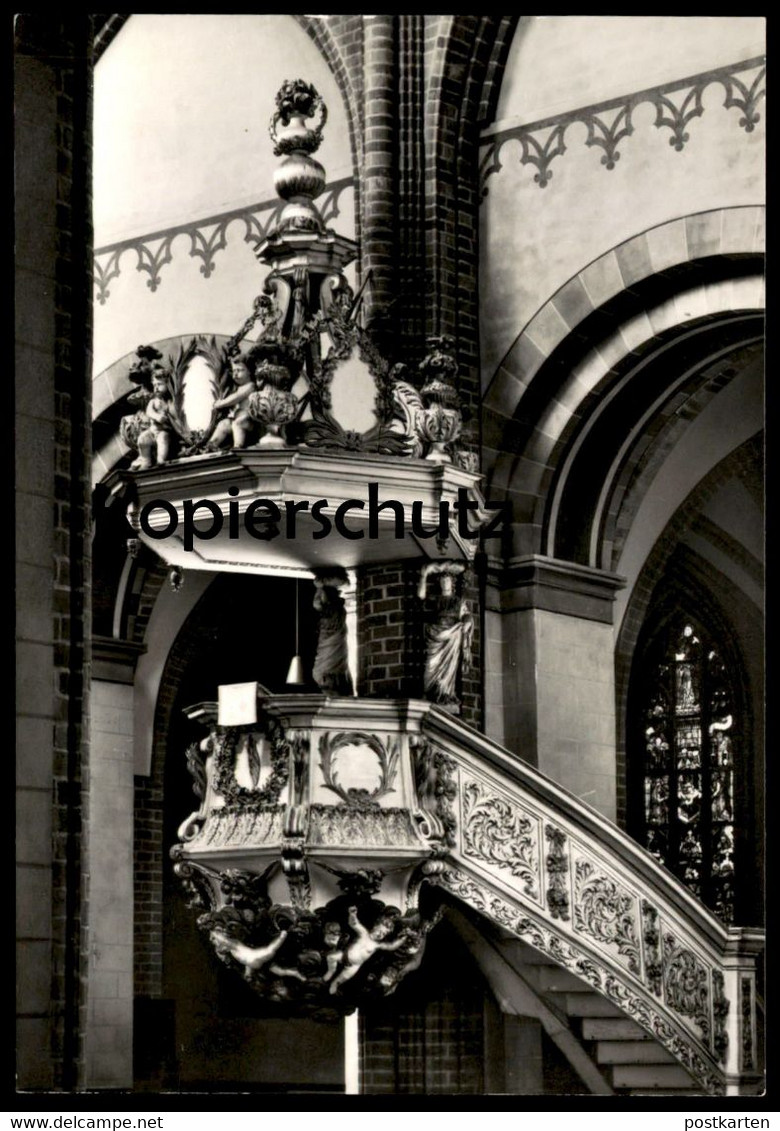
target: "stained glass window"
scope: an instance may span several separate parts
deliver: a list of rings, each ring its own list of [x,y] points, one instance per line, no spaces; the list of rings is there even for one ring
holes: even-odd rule
[[[726,922],[734,920],[734,750],[738,742],[735,707],[726,669],[716,646],[692,620],[681,618],[664,638],[663,647],[656,649],[647,674],[641,718],[643,731],[643,829],[645,846]]]

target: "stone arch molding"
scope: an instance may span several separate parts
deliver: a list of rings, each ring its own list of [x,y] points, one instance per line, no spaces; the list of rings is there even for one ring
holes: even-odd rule
[[[483,409],[494,418],[508,423],[522,415],[523,402],[544,374],[546,364],[566,339],[575,338],[584,321],[611,301],[627,294],[640,282],[672,274],[696,260],[762,255],[764,239],[764,206],[744,206],[697,214],[664,223],[614,247],[570,279],[536,313],[515,340],[484,392]],[[705,318],[720,317],[737,310],[760,310],[765,306],[762,275],[741,275],[680,289],[658,305],[640,307],[638,299],[630,318],[614,319],[599,342],[586,352],[565,376],[554,396],[544,395],[545,406],[519,456],[506,445],[485,467],[487,483],[494,493],[509,492],[537,501],[523,518],[541,528],[547,521],[548,495],[574,425],[584,413],[585,402],[616,366],[657,336]],[[553,499],[545,541],[540,552],[550,552],[549,542],[554,542],[556,507]]]
[[[513,376],[522,387],[517,389],[516,407],[528,385],[562,341],[592,313],[619,294],[652,275],[663,274],[695,260],[716,256],[763,254],[765,238],[765,209],[763,205],[733,207],[692,214],[662,223],[621,243],[590,263],[555,292],[538,310],[518,335],[485,389],[484,405],[511,416],[511,405],[501,393],[502,371]]]
[[[754,1003],[739,998],[753,982],[746,972],[761,932],[724,926],[646,851],[596,812],[534,769],[445,713],[430,707],[416,743],[417,757],[436,768],[435,815],[445,830],[449,849],[437,882],[455,897],[582,979],[645,1029],[682,1064],[705,1093],[723,1094],[741,1070],[741,1039],[754,1040],[752,1029],[738,1036],[739,1019],[753,1015]]]

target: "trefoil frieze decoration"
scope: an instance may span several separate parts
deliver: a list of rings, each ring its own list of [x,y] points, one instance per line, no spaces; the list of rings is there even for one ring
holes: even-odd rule
[[[628,969],[639,976],[641,969],[636,923],[636,902],[634,897],[616,881],[597,869],[592,861],[578,857],[575,864],[574,879],[574,925],[576,930],[584,932],[600,942],[616,947],[620,955],[627,959]]]
[[[522,883],[525,894],[538,900],[540,859],[538,840],[538,822],[508,800],[492,791],[478,781],[471,779],[464,782],[462,793],[463,831],[463,853],[502,870],[507,870]]]
[[[499,157],[509,141],[516,141],[520,147],[520,164],[535,166],[534,181],[540,188],[545,188],[553,177],[552,162],[567,153],[566,139],[572,125],[583,124],[587,131],[584,145],[602,150],[601,163],[606,170],[613,170],[621,156],[618,145],[636,132],[632,116],[638,106],[649,102],[655,109],[655,128],[670,130],[669,145],[680,153],[690,139],[688,125],[704,113],[702,95],[711,84],[720,84],[725,90],[724,110],[736,108],[742,112],[737,121],[738,127],[751,134],[762,117],[757,108],[765,94],[764,81],[766,72],[764,57],[759,57],[709,71],[531,123],[508,128],[487,139],[485,152],[480,163],[480,188],[482,200],[489,194],[488,179],[504,167]]]
[[[260,247],[277,225],[284,204],[277,199],[269,199],[241,208],[157,232],[102,246],[94,251],[93,276],[96,299],[102,307],[111,296],[110,283],[120,276],[123,256],[134,251],[136,257],[136,271],[147,276],[146,285],[154,294],[162,283],[162,268],[173,262],[178,236],[189,237],[189,257],[201,260],[200,273],[208,280],[216,268],[217,253],[227,249],[229,242],[228,231],[234,223],[243,224],[243,240],[255,250]],[[318,200],[318,207],[324,226],[338,218],[342,210],[342,195],[352,189],[352,178],[343,178],[327,184]]]

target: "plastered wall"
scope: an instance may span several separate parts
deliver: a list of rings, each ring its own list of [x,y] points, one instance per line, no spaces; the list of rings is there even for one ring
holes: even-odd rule
[[[667,220],[710,209],[763,202],[764,100],[756,104],[760,119],[749,132],[739,125],[743,113],[738,107],[724,108],[725,87],[713,82],[701,94],[702,113],[685,124],[686,139],[678,152],[669,126],[656,127],[656,106],[644,101],[631,112],[632,133],[619,140],[613,169],[605,167],[606,149],[588,142],[588,126],[577,120],[566,128],[564,152],[549,161],[550,179],[543,186],[534,180],[538,166],[521,164],[521,142],[510,139],[499,153],[502,169],[486,178],[480,223],[481,363],[483,388],[490,382],[507,350],[531,317],[558,289],[586,265],[621,242]],[[764,20],[732,18],[535,17],[522,20],[513,40],[494,125],[482,133],[481,159],[488,157],[491,140],[505,128],[555,118],[580,109],[759,56],[763,50]],[[606,127],[612,127],[619,106],[600,113]],[[554,123],[534,136],[543,148]],[[681,109],[688,89],[669,95]],[[748,87],[758,71],[737,72]]]

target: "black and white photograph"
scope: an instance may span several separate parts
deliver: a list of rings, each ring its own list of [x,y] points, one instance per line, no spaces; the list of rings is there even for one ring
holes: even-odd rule
[[[52,9],[14,16],[16,743],[16,1054],[9,1110],[80,1109],[217,1112],[237,1096],[246,1113],[411,1098],[426,1106],[501,1096],[516,1110],[583,1108],[739,1112],[765,1097],[764,263],[766,19],[752,15],[88,14]]]

